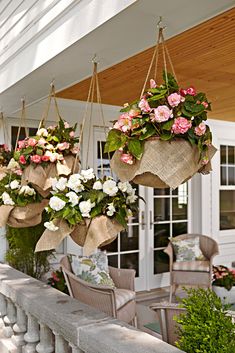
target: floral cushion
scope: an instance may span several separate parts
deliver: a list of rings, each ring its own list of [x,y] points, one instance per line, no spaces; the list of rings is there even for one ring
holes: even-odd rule
[[[199,261],[206,260],[200,248],[200,240],[198,236],[195,237],[187,239],[170,239],[171,242],[174,250],[174,253],[176,257],[176,262],[193,261]]]
[[[89,283],[97,285],[102,285],[109,286],[113,288],[116,287],[112,279],[109,274],[108,265],[108,261],[106,253],[102,252],[97,253],[90,256],[79,256],[71,255],[71,264],[72,270],[76,276]]]

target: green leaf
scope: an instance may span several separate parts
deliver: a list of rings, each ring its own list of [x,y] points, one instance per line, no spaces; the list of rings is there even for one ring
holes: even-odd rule
[[[164,81],[166,85],[167,86],[173,90],[176,91],[180,90],[179,89],[179,87],[177,82],[175,78],[171,73],[167,72],[164,70],[163,69],[163,74],[162,76]]]
[[[182,108],[182,116],[188,117],[191,118],[194,114],[193,113],[186,110],[184,106]]]
[[[155,135],[156,133],[156,131],[153,125],[151,124],[146,124],[145,128],[144,128],[141,130],[144,131],[144,129],[147,131],[143,133],[142,133],[140,137],[139,136],[139,140],[144,140],[150,137]]]
[[[154,95],[146,100],[149,102],[156,101],[161,99],[164,98],[166,93],[167,93],[167,89],[162,90],[160,93]]]
[[[59,142],[59,138],[55,136],[52,136],[52,138],[55,142]]]
[[[38,148],[37,147],[36,154],[42,156],[43,154],[43,153],[42,149]]]
[[[31,154],[33,150],[33,147],[29,146],[24,150],[23,154],[26,155]]]
[[[174,123],[174,119],[170,119],[172,120],[169,120],[161,125],[162,129],[165,130],[170,131],[172,127],[172,126]]]
[[[144,149],[144,145],[142,141],[135,139],[129,139],[128,144],[128,149],[133,156],[137,159],[141,159]]]
[[[162,134],[161,136],[160,134],[160,139],[166,141],[170,140],[173,136],[171,135],[173,134]]]
[[[92,209],[90,213],[91,218],[97,217],[96,216],[101,214],[102,212],[102,205],[98,205],[100,204],[97,205],[93,208]]]
[[[128,137],[119,130],[115,129],[111,129],[107,137],[107,141],[106,142],[104,151],[105,153],[115,151],[122,147],[125,145],[128,139]]]
[[[120,209],[118,213],[115,214],[115,218],[126,230],[127,228],[126,214],[125,209],[123,213],[123,209]]]

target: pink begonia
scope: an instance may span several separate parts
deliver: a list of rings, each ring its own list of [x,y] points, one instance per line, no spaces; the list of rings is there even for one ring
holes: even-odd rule
[[[194,87],[190,87],[186,90],[187,94],[194,96],[196,95],[196,91]]]
[[[133,165],[132,164],[134,163],[133,156],[127,153],[128,154],[122,153],[121,158],[120,156],[121,161],[127,164]]]
[[[172,109],[171,111],[166,105],[161,105],[163,106],[158,106],[158,107],[154,109],[154,115],[151,119],[152,121],[161,122],[167,121],[168,119],[173,117]]]
[[[208,103],[204,101],[201,103],[205,108],[206,110],[208,107]]]
[[[30,157],[30,158],[32,162],[37,164],[41,163],[41,156],[38,155],[34,155]]]
[[[140,115],[141,112],[139,110],[131,109],[128,113],[128,114],[130,118],[134,118],[139,115]]]
[[[145,113],[149,113],[152,109],[149,105],[148,101],[144,98],[142,98],[139,103],[138,106],[141,110],[141,111]]]
[[[172,127],[172,132],[175,134],[183,134],[187,132],[191,127],[192,125],[191,121],[190,121],[183,117],[179,117],[174,120],[174,123]]]
[[[42,161],[44,162],[48,162],[50,159],[50,157],[45,155],[44,154],[41,158]]]
[[[201,122],[196,128],[195,126],[194,132],[195,130],[195,134],[198,136],[201,136],[205,134],[206,130],[206,124],[203,122]]]
[[[19,150],[20,149],[21,149],[25,147],[25,141],[23,140],[22,140],[18,141]]]
[[[64,126],[66,129],[70,127],[69,123],[68,122],[64,122]]]
[[[15,169],[15,175],[16,173],[19,177],[20,176],[24,173],[23,172],[21,169],[17,169],[16,171]]]
[[[25,163],[26,165],[26,160],[24,155],[20,155],[19,160],[20,163],[24,165]]]
[[[57,144],[57,148],[61,151],[67,149],[69,149],[70,145],[68,142],[65,142]]]
[[[150,79],[150,88],[156,88],[157,86],[157,85],[154,79]]]
[[[174,107],[178,106],[181,102],[185,101],[185,98],[180,95],[181,94],[175,93],[171,93],[173,94],[169,95],[167,99],[169,104],[170,104],[171,107]]]
[[[75,134],[74,130],[73,132],[72,130],[69,134],[70,137],[73,138],[74,138]]]
[[[38,141],[38,145],[43,146],[44,146],[47,141],[43,138],[40,138]]]
[[[37,143],[37,140],[33,138],[29,138],[27,142],[28,146],[34,147]]]
[[[132,120],[128,114],[129,113],[125,113],[121,115],[120,116],[118,120],[114,125],[114,128],[122,131],[123,132],[128,132],[126,131],[131,130],[132,125],[131,120]]]

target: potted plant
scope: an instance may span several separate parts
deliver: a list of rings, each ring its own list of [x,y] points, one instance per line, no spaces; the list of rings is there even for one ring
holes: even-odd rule
[[[207,111],[211,110],[211,106],[205,94],[197,91],[192,87],[185,89],[180,88],[176,80],[172,74],[164,72],[163,77],[164,83],[158,86],[154,80],[150,80],[150,87],[144,93],[142,97],[130,104],[125,104],[121,110],[121,114],[109,132],[105,148],[106,153],[116,151],[110,163],[114,171],[122,181],[127,180],[132,180],[137,183],[155,187],[170,187],[175,188],[188,179],[198,171],[211,170],[208,164],[216,150],[211,147],[212,141],[212,135],[209,127],[205,122],[207,118]]]
[[[220,297],[223,302],[230,303],[235,303],[235,270],[234,270],[222,265],[218,265],[220,266],[213,266],[213,281],[212,283],[214,292]]]
[[[132,216],[138,209],[137,201],[139,197],[135,193],[136,189],[133,188],[129,182],[116,182],[112,177],[105,177],[102,179],[97,179],[92,168],[79,172],[67,178],[62,177],[58,179],[56,178],[52,180],[52,191],[48,206],[46,210],[50,218],[49,222],[45,223],[46,230],[43,234],[36,247],[36,251],[48,250],[57,247],[62,240],[69,234],[77,244],[84,247],[84,251],[87,255],[91,253],[99,246],[104,245],[114,240],[119,232],[127,226],[128,217]]]
[[[179,338],[176,344],[178,348],[188,353],[231,353],[235,352],[235,326],[232,318],[228,313],[228,305],[223,305],[221,301],[214,292],[209,289],[205,290],[205,289],[200,288],[198,289],[186,289],[187,297],[182,300],[182,306],[187,311],[174,318],[178,324],[177,333]]]

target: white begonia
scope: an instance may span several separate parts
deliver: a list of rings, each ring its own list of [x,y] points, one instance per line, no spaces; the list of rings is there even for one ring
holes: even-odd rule
[[[54,224],[53,221],[49,221],[51,222],[45,222],[44,225],[47,229],[51,231],[55,231],[59,229],[59,227]]]
[[[67,186],[71,189],[76,192],[80,192],[84,190],[84,187],[81,181],[81,175],[77,173],[78,174],[72,174],[69,178],[68,183],[67,181]]]
[[[132,188],[131,184],[127,181],[125,182],[119,182],[118,184],[118,188],[123,192],[127,192],[128,194],[132,193],[133,188]]]
[[[46,149],[50,151],[50,150],[54,150],[54,146],[52,144],[48,144],[46,147]]]
[[[20,188],[20,184],[19,181],[15,180],[12,181],[12,183],[11,181],[9,185],[12,190],[19,189]]]
[[[25,185],[21,187],[19,191],[19,194],[23,194],[27,195],[32,196],[36,194],[35,190],[27,185]]]
[[[76,193],[72,191],[69,191],[71,192],[66,193],[66,195],[69,199],[70,204],[71,202],[72,207],[76,206],[78,204],[80,197],[78,197]]]
[[[65,207],[66,203],[65,201],[64,201],[60,198],[56,196],[55,196],[51,197],[51,198],[49,202],[49,205],[53,210],[58,211],[62,210]]]
[[[48,131],[44,128],[42,128],[38,130],[36,134],[38,136],[42,136],[47,137],[48,135]]]
[[[92,179],[95,178],[95,174],[94,173],[93,168],[89,168],[91,169],[83,170],[81,171],[81,175],[84,182],[88,182],[87,181]]]
[[[103,186],[103,185],[100,180],[99,180],[95,182],[93,186],[93,189],[98,190],[102,190]]]
[[[108,216],[113,216],[113,214],[114,214],[116,210],[113,204],[114,203],[110,203],[109,205],[108,203],[108,211],[106,212]]]
[[[91,203],[91,202],[90,198],[89,200],[80,202],[79,204],[79,208],[83,217],[91,218],[90,217],[90,213],[91,209],[95,206],[95,203]]]
[[[7,166],[7,169],[12,169],[19,168],[20,167],[18,162],[13,158],[12,157]]]
[[[118,191],[118,188],[115,181],[113,180],[108,180],[104,182],[103,187],[103,191],[110,196],[115,196]]]
[[[55,191],[64,191],[67,186],[67,178],[63,177],[62,177],[57,180],[56,178],[51,178],[52,188]]]
[[[8,193],[7,192],[3,192],[2,197],[1,195],[2,199],[2,200],[4,204],[5,205],[10,205],[12,206],[16,204],[14,202]]]
[[[137,189],[131,189],[133,190],[131,194],[130,193],[126,200],[126,203],[129,204],[133,203],[139,198],[137,197],[139,196],[135,195],[135,190]]]

